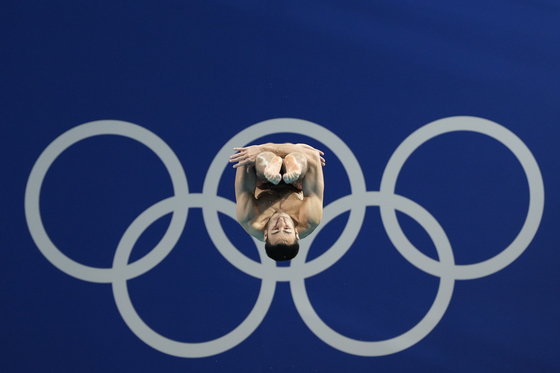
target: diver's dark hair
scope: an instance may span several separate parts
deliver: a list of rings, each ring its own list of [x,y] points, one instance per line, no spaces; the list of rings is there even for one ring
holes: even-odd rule
[[[299,250],[299,243],[297,238],[293,244],[281,244],[273,245],[266,241],[265,244],[265,249],[268,256],[272,259],[276,261],[287,261],[292,259],[298,254]]]

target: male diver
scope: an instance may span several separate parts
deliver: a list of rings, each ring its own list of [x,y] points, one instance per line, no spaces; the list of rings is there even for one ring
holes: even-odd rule
[[[237,205],[237,220],[250,235],[264,242],[267,255],[277,261],[290,260],[296,256],[299,250],[298,240],[311,234],[321,221],[323,210],[323,198],[324,184],[322,168],[325,164],[322,152],[306,144],[268,144],[250,146],[243,148],[233,148],[239,152],[229,157],[231,163],[237,168],[235,186]]]

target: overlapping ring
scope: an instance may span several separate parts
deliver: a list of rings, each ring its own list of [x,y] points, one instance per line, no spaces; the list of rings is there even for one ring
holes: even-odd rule
[[[502,269],[513,261],[528,247],[539,226],[544,206],[544,187],[538,164],[525,144],[509,130],[491,121],[474,117],[451,117],[430,123],[411,134],[397,149],[389,161],[382,177],[380,192],[367,191],[361,167],[350,149],[333,133],[317,124],[297,119],[277,119],[261,122],[245,129],[224,145],[211,164],[205,179],[202,193],[189,193],[185,174],[178,159],[168,145],[153,133],[137,125],[119,121],[99,121],[87,123],[67,131],[50,144],[39,157],[30,174],[25,195],[25,209],[27,222],[32,236],[39,249],[50,262],[65,273],[85,281],[112,283],[115,301],[123,318],[132,331],[148,345],[167,354],[183,357],[202,357],[215,355],[231,349],[248,337],[262,322],[272,301],[277,281],[289,281],[296,307],[308,327],[324,342],[344,352],[364,356],[379,356],[399,352],[417,343],[433,330],[445,312],[451,298],[455,280],[483,277]],[[351,194],[325,206],[322,227],[344,211],[351,211],[346,227],[337,241],[322,255],[309,262],[305,261],[314,237],[320,232],[321,226],[301,244],[300,255],[293,260],[290,267],[276,267],[259,249],[261,264],[249,258],[234,247],[219,226],[218,211],[235,220],[235,203],[217,195],[218,185],[232,147],[249,143],[263,136],[281,132],[306,135],[323,143],[339,158],[347,172],[351,187]],[[503,252],[484,262],[465,266],[455,265],[451,246],[441,226],[425,209],[407,198],[394,194],[397,179],[403,165],[416,148],[433,137],[452,131],[474,131],[490,136],[503,143],[519,160],[527,176],[530,194],[530,205],[525,223],[517,237]],[[171,177],[175,195],[157,203],[138,216],[125,232],[117,247],[112,268],[93,268],[73,261],[58,250],[48,237],[41,220],[39,208],[39,198],[43,180],[51,165],[62,152],[72,145],[86,138],[106,134],[125,136],[138,141],[150,148],[163,162]],[[390,239],[400,253],[416,267],[441,279],[435,302],[423,319],[409,331],[389,340],[370,342],[357,341],[335,332],[318,317],[309,300],[305,287],[305,279],[323,271],[338,261],[352,245],[361,228],[367,206],[379,206],[383,223]],[[217,339],[201,343],[190,343],[173,341],[153,331],[136,313],[128,294],[127,281],[152,269],[173,249],[183,230],[189,208],[202,207],[204,221],[214,245],[227,260],[240,270],[263,281],[254,308],[243,322],[231,332]],[[419,222],[434,242],[438,254],[439,262],[424,255],[411,244],[402,231],[396,218],[396,210],[403,212]],[[134,244],[145,229],[158,219],[169,213],[173,213],[169,227],[160,241],[149,254],[133,263],[128,262]]]

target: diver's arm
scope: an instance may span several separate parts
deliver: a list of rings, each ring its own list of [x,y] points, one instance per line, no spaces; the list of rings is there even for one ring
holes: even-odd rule
[[[254,228],[252,224],[260,214],[254,195],[257,183],[257,179],[254,168],[249,166],[243,166],[237,168],[235,183],[235,190],[237,203],[236,206],[236,211],[237,219],[241,226],[252,236],[262,241],[264,240],[264,236],[263,232]]]
[[[295,144],[287,143],[283,144],[267,143],[266,144],[256,145],[240,148],[235,148],[233,149],[239,152],[231,156],[229,162],[232,163],[238,162],[234,165],[234,169],[246,165],[250,166],[254,165],[257,156],[263,152],[271,152],[282,158],[291,153],[298,152],[303,154],[308,158],[318,154],[321,165],[325,166],[325,160],[322,158],[323,152],[305,144]]]
[[[324,180],[322,169],[322,159],[317,151],[310,154],[306,154],[307,162],[307,172],[302,181],[302,186],[304,198],[304,202],[300,209],[299,220],[300,226],[298,230],[300,238],[304,238],[314,231],[316,227],[320,224],[322,218],[323,210]]]

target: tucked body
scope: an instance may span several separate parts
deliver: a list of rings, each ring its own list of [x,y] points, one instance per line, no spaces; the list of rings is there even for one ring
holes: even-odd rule
[[[237,169],[235,185],[237,204],[237,218],[242,227],[251,235],[264,242],[268,255],[276,260],[288,260],[297,254],[299,247],[298,240],[307,237],[319,224],[322,217],[324,184],[322,168],[325,163],[322,152],[304,144],[277,144],[269,143],[242,148],[234,148],[240,152],[229,158]]]

